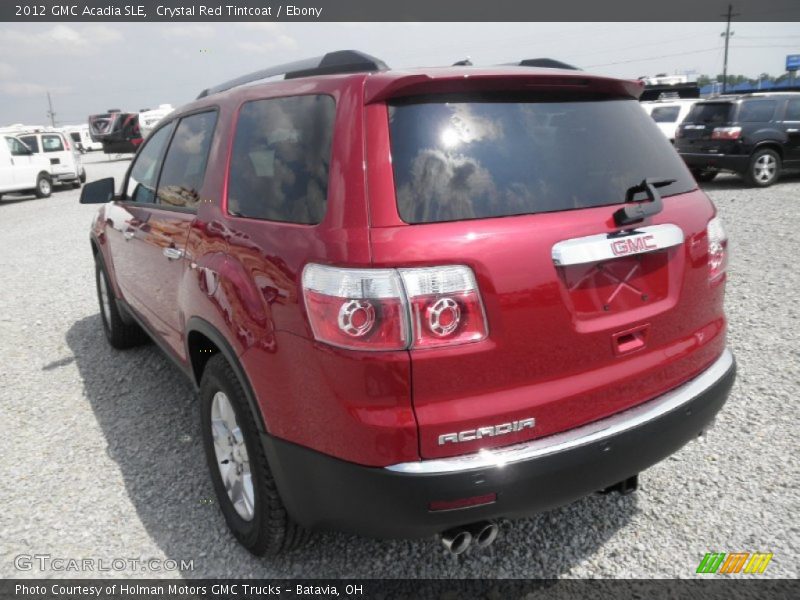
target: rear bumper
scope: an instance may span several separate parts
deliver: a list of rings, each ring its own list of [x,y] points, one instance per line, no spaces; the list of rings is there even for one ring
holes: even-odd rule
[[[606,419],[559,434],[513,446],[457,457],[413,462],[382,468],[366,467],[343,461],[267,435],[262,439],[281,495],[292,517],[308,528],[349,531],[373,537],[400,538],[422,537],[476,521],[504,517],[520,517],[563,505],[639,473],[678,450],[705,429],[726,401],[735,377],[735,360],[727,349],[716,362],[694,379],[660,397]],[[454,500],[496,493],[495,503],[463,509],[433,512],[427,510],[431,501]]]
[[[746,171],[749,163],[749,155],[714,154],[706,153],[679,153],[689,168],[700,169],[726,170],[740,173]]]

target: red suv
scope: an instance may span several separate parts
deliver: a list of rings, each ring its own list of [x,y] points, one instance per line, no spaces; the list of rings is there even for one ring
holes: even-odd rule
[[[86,185],[80,202],[103,204],[90,230],[103,327],[111,346],[123,349],[151,336],[199,388],[205,450],[222,511],[234,535],[253,553],[273,553],[298,543],[310,530],[346,530],[377,537],[417,537],[440,533],[453,553],[493,541],[498,518],[523,516],[573,501],[593,491],[635,489],[637,473],[670,455],[707,428],[728,397],[736,369],[725,343],[724,293],[727,240],[713,205],[637,101],[642,83],[596,76],[575,70],[523,66],[435,68],[393,71],[369,55],[344,51],[243,77],[203,92],[197,100],[168,116],[141,146],[117,194],[111,178]]]

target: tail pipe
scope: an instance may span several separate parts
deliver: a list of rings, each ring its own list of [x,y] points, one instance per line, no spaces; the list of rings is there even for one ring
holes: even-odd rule
[[[638,474],[608,487],[598,492],[601,494],[608,494],[615,492],[624,495],[629,495],[638,489]]]
[[[480,548],[485,548],[492,544],[497,537],[499,530],[497,523],[492,521],[481,521],[465,526],[453,528],[441,534],[441,540],[446,549],[453,555],[459,555],[466,551],[473,543]]]
[[[472,534],[464,528],[460,527],[459,527],[448,530],[441,534],[441,540],[446,549],[453,555],[459,555],[466,551],[472,543]]]

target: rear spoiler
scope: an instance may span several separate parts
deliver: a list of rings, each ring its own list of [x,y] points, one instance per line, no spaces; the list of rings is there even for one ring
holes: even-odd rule
[[[527,73],[523,69],[513,74],[505,73],[500,74],[495,71],[477,72],[465,77],[463,72],[430,75],[426,74],[410,74],[404,77],[383,77],[378,73],[365,80],[364,98],[366,104],[381,102],[387,99],[432,94],[453,94],[476,92],[533,92],[546,89],[590,93],[613,97],[639,98],[645,85],[641,81],[607,78],[575,72],[562,71]]]

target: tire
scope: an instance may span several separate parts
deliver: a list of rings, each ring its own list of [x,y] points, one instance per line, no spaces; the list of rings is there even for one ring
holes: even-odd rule
[[[746,181],[752,186],[759,187],[769,187],[777,181],[780,175],[781,169],[781,160],[780,156],[776,151],[767,148],[756,151],[751,157],[745,176]]]
[[[717,175],[718,171],[714,170],[704,169],[705,170],[697,169],[692,170],[692,174],[697,182],[709,182],[713,180]]]
[[[79,176],[79,180],[81,184],[87,183],[86,182],[87,177],[86,174],[85,169],[82,169]]]
[[[76,180],[72,182],[72,187],[76,189],[81,187],[82,183],[80,180]]]
[[[126,321],[123,317],[104,268],[100,260],[95,258],[96,282],[101,319],[106,337],[111,346],[117,349],[125,349],[140,345],[147,341],[147,334],[135,323]]]
[[[202,436],[212,482],[225,521],[236,539],[251,553],[258,556],[278,554],[302,544],[308,537],[308,532],[290,518],[280,497],[258,434],[257,419],[250,408],[242,384],[223,355],[217,354],[210,358],[204,370],[200,386]],[[230,489],[230,494],[223,479],[223,470]]]
[[[41,172],[37,178],[36,185],[34,192],[37,198],[46,198],[50,196],[52,192],[52,182],[50,176]]]

